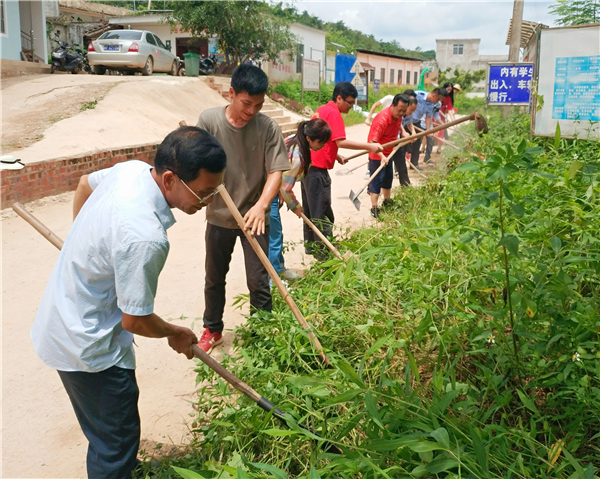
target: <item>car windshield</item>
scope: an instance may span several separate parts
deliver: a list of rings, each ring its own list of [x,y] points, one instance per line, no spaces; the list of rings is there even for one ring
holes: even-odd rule
[[[99,39],[114,39],[135,40],[140,40],[143,33],[139,31],[121,30],[118,31],[110,31],[103,34]]]

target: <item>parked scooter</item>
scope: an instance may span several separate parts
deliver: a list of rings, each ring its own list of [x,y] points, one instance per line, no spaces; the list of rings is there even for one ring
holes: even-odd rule
[[[201,59],[199,65],[199,75],[214,75],[217,69],[217,64],[216,55],[213,54],[209,57]]]
[[[53,73],[56,71],[66,71],[75,74],[84,69],[84,58],[80,53],[73,51],[69,51],[71,48],[69,44],[59,39],[57,33],[56,35],[58,39],[53,39],[59,46],[52,54],[52,62],[50,72]]]

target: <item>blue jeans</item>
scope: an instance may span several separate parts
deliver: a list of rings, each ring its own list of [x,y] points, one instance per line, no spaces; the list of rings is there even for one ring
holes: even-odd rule
[[[283,253],[283,236],[281,219],[279,211],[279,200],[277,195],[271,203],[270,216],[269,250],[268,256],[270,261],[277,273],[281,273],[285,268]]]

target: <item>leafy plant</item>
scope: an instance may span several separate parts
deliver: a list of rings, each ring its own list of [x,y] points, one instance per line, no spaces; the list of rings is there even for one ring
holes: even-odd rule
[[[488,136],[466,140],[478,155],[449,173],[432,178],[423,188],[400,189],[394,197],[401,208],[387,213],[379,225],[339,236],[340,248],[354,252],[347,263],[334,259],[315,265],[302,280],[295,283],[291,294],[329,352],[333,368],[323,368],[307,337],[276,292],[273,314],[257,313],[235,331],[239,341],[233,355],[224,358],[223,364],[283,410],[344,451],[341,456],[323,451],[324,441],[291,425],[287,430],[234,391],[203,364],[198,364],[198,415],[192,427],[196,438],[187,457],[165,460],[155,477],[179,477],[170,465],[189,469],[202,477],[399,478],[596,478],[600,467],[597,424],[600,420],[600,269],[599,142],[559,137],[529,140],[528,115],[500,119],[493,114]]]

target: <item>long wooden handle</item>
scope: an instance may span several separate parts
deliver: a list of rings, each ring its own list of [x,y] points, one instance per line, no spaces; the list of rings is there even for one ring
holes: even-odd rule
[[[22,204],[16,202],[12,207],[14,211],[32,226],[43,236],[58,249],[61,250],[64,244],[63,240],[60,238],[47,227],[24,208]]]
[[[301,217],[304,221],[314,232],[326,245],[334,254],[339,260],[344,260],[343,256],[339,252],[327,238],[305,214],[301,212]]]
[[[285,286],[256,239],[250,232],[245,229],[245,223],[241,214],[232,199],[224,185],[222,185],[218,188],[220,194],[237,223],[240,228],[244,233],[252,247],[274,282],[286,303],[289,307],[299,323],[308,333],[310,341],[324,362],[330,366],[330,360],[323,350],[322,345],[308,324],[291,296]]]
[[[235,376],[225,368],[217,361],[195,344],[192,347],[194,356],[199,359],[212,369],[215,372],[242,393],[257,403],[261,399],[261,395],[258,393],[248,385]]]
[[[457,145],[450,141],[445,139],[445,138],[434,137],[434,140],[444,144],[446,144],[452,148],[453,148],[460,151],[460,149]],[[415,130],[421,132],[425,130],[415,126]]]
[[[470,115],[463,117],[457,120],[439,126],[406,138],[398,139],[388,143],[382,145],[382,147],[386,148],[390,146],[394,146],[400,144],[404,144],[412,142],[413,140],[445,129],[470,120],[473,121],[478,114],[475,112]],[[350,160],[368,153],[370,152],[366,150],[361,152],[357,153],[346,158],[346,162]]]
[[[356,195],[356,197],[360,196],[360,195],[368,186],[379,173],[383,168],[387,166],[387,162],[385,165],[382,161],[380,166],[377,169],[370,177],[365,184],[359,191]],[[397,144],[390,154],[389,154],[387,158],[388,164],[392,157],[402,145],[401,144]]]

